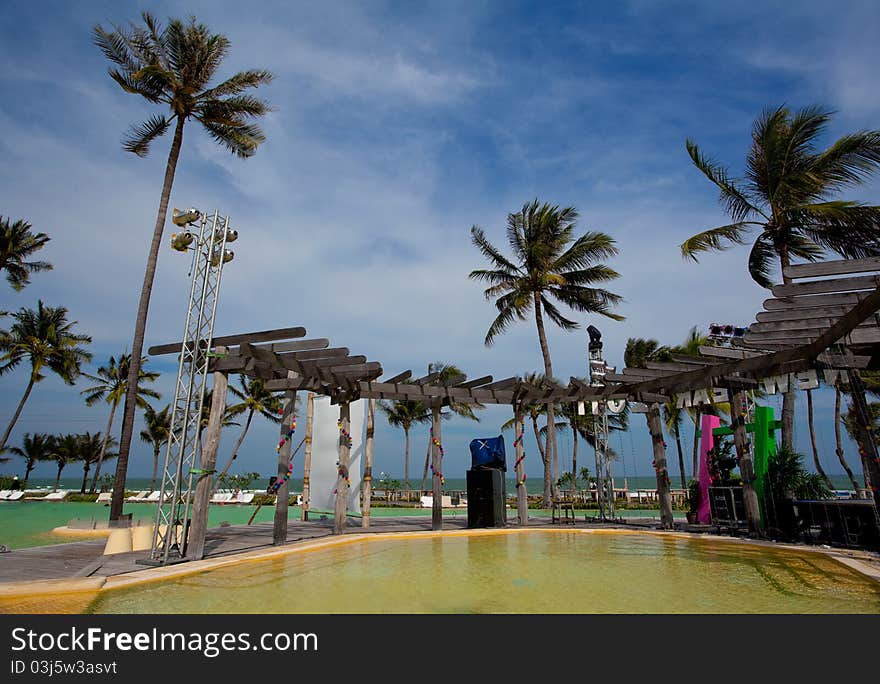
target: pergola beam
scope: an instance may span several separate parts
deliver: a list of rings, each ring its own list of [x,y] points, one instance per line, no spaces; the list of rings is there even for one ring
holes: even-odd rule
[[[306,331],[304,327],[297,326],[232,335],[215,337],[212,340],[212,347],[240,345],[244,343],[261,342],[299,338],[306,336]],[[182,350],[183,341],[155,346],[148,348],[148,354],[152,356],[174,353],[178,353]]]

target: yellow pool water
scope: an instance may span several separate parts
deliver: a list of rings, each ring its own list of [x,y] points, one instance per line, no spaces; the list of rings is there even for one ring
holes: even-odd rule
[[[83,610],[93,613],[736,613],[880,613],[880,584],[822,554],[668,536],[533,531],[528,533],[412,538],[377,537],[330,548],[301,552],[163,581],[101,592]]]

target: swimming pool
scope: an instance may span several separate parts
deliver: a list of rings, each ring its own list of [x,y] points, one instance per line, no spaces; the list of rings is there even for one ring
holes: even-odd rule
[[[495,534],[406,535],[401,537],[386,535],[231,566],[169,580],[104,591],[78,610],[91,613],[683,613],[880,613],[880,584],[820,553],[770,548],[766,546],[663,535],[578,531],[532,531]]]

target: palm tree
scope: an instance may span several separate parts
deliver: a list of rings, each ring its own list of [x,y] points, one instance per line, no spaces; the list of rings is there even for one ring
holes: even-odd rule
[[[154,491],[157,476],[159,456],[161,449],[167,442],[170,436],[171,426],[170,403],[160,411],[156,411],[152,406],[147,405],[144,410],[144,417],[145,427],[140,433],[140,439],[153,447],[154,459],[150,489]]]
[[[557,494],[554,481],[549,446],[549,431],[546,425],[540,429],[538,422],[540,417],[548,415],[548,404],[541,402],[522,403],[522,408],[529,417],[543,466],[543,489],[542,508],[551,508],[552,500]],[[529,373],[522,378],[522,382],[540,390],[546,389],[550,387],[545,381],[545,375],[537,373]],[[502,429],[512,429],[515,424],[515,418],[512,418],[502,425]],[[554,431],[559,428],[566,424],[557,422],[554,426]]]
[[[623,320],[622,316],[612,313],[611,308],[622,300],[620,296],[602,288],[592,287],[595,283],[609,282],[619,277],[618,273],[599,261],[617,255],[615,241],[605,233],[590,231],[574,240],[575,223],[579,213],[572,207],[564,208],[547,204],[540,205],[537,199],[517,213],[508,214],[507,239],[514,256],[512,262],[489,242],[482,230],[476,226],[471,227],[472,242],[489,262],[491,269],[472,271],[468,277],[490,284],[484,293],[487,300],[494,299],[498,314],[488,330],[484,341],[487,347],[516,319],[523,321],[533,309],[544,366],[545,377],[553,378],[552,363],[543,318],[544,311],[553,322],[566,332],[580,327],[576,321],[566,318],[551,300],[561,303],[578,313],[603,315],[614,320]],[[548,435],[547,445],[554,471],[559,470],[553,405],[547,405]]]
[[[57,465],[57,473],[54,491],[58,490],[62,471],[67,464],[78,460],[79,456],[79,439],[77,435],[71,434],[53,437],[53,455]]]
[[[52,265],[43,261],[26,261],[26,259],[42,248],[50,239],[45,233],[32,233],[32,227],[27,221],[19,220],[10,223],[10,219],[0,216],[0,270],[5,269],[7,281],[15,290],[20,291],[29,283],[31,273],[46,271],[52,269]]]
[[[435,383],[442,384],[466,374],[459,367],[454,364],[437,361],[428,365],[428,374],[438,373]],[[485,407],[478,403],[471,405],[464,403],[453,402],[449,404],[450,412],[441,413],[441,419],[446,420],[450,419],[453,414],[478,422],[479,418],[474,411]],[[424,490],[430,461],[432,444],[429,437],[421,485],[421,490]],[[426,408],[430,413],[430,408]]]
[[[671,352],[690,356],[700,356],[700,346],[710,345],[709,336],[701,334],[697,326],[692,326],[683,344],[673,347]],[[701,414],[707,410],[702,405],[698,404],[686,410],[694,425],[692,452],[692,472],[694,480],[698,477],[699,463],[699,437]]]
[[[221,477],[225,476],[235,459],[247,433],[254,414],[258,413],[271,422],[277,424],[281,422],[280,413],[283,407],[282,396],[265,389],[264,381],[258,378],[250,379],[246,376],[240,374],[239,379],[242,389],[240,390],[230,384],[229,389],[241,402],[228,408],[231,415],[236,415],[245,411],[248,413],[244,427],[232,451],[231,456],[217,479],[218,484]]]
[[[405,400],[398,400],[393,402],[381,401],[377,405],[385,415],[390,426],[403,428],[405,435],[404,474],[405,487],[408,492],[410,488],[409,471],[409,460],[410,442],[409,431],[414,423],[429,423],[431,419],[431,413],[421,401]]]
[[[93,464],[100,464],[100,458],[111,459],[117,456],[113,453],[105,452],[108,445],[112,447],[116,441],[111,438],[108,440],[102,437],[100,433],[92,434],[87,432],[76,436],[77,444],[77,460],[81,461],[83,465],[83,478],[80,493],[84,494],[86,490],[86,486],[89,472]],[[92,487],[94,490],[94,481]]]
[[[853,490],[857,492],[859,488],[858,483],[845,457],[842,445],[841,432],[840,428],[842,423],[841,414],[841,397],[842,391],[841,384],[839,381],[835,388],[835,404],[834,415],[835,437],[836,447],[835,452],[841,465],[846,473],[853,486]]]
[[[833,490],[833,485],[824,470],[819,459],[814,426],[813,399],[811,389],[807,389],[806,392],[808,415],[808,423],[813,459],[814,467],[828,488]]]
[[[683,408],[677,408],[673,402],[667,402],[663,408],[663,413],[665,425],[668,432],[674,435],[676,443],[682,489],[687,489],[687,483],[684,465],[684,459],[680,435],[680,431],[683,417]]]
[[[701,252],[723,250],[732,245],[744,245],[751,230],[759,231],[748,258],[748,270],[754,281],[763,287],[770,288],[776,260],[781,267],[783,283],[791,283],[784,271],[793,257],[814,261],[830,251],[848,259],[880,255],[877,226],[880,221],[880,206],[869,206],[856,202],[830,199],[841,189],[861,183],[880,167],[880,131],[864,131],[843,136],[825,150],[817,150],[817,143],[830,121],[831,113],[814,106],[804,108],[792,113],[782,106],[762,112],[753,126],[752,143],[746,161],[746,173],[743,179],[732,178],[726,169],[702,153],[694,142],[687,140],[686,148],[695,166],[719,188],[721,201],[733,222],[692,236],[681,245],[682,256],[695,260]],[[792,450],[795,393],[791,390],[783,395],[783,445]]]
[[[13,447],[8,450],[12,453],[25,459],[26,465],[26,469],[22,488],[26,488],[30,473],[34,468],[38,462],[54,460],[53,449],[54,445],[52,436],[44,433],[36,433],[32,435],[26,432],[22,441],[22,447]]]
[[[111,437],[111,429],[117,407],[126,394],[131,356],[123,352],[117,361],[112,355],[106,366],[100,366],[95,375],[82,374],[95,383],[80,392],[86,397],[86,405],[91,406],[103,399],[110,407],[110,411],[90,490],[94,492],[99,477],[108,441]],[[159,399],[161,395],[154,390],[140,386],[143,383],[156,381],[160,374],[143,370],[148,358],[142,357],[139,371],[139,386],[137,390],[137,403],[140,408],[148,407],[146,397]]]
[[[0,375],[15,369],[26,358],[30,363],[30,377],[23,396],[0,442],[0,452],[4,448],[11,432],[35,384],[47,377],[41,372],[46,368],[58,375],[66,384],[73,385],[80,372],[81,364],[91,360],[91,354],[79,345],[92,342],[90,336],[74,333],[73,328],[77,322],[67,320],[67,309],[63,307],[47,307],[39,300],[37,310],[22,308],[11,316],[16,320],[9,331],[0,332]]]
[[[114,521],[121,516],[128,459],[134,424],[137,390],[149,304],[170,194],[182,145],[184,126],[189,119],[198,120],[215,141],[240,158],[251,157],[265,138],[260,127],[253,122],[269,110],[261,99],[243,93],[271,81],[272,75],[266,70],[249,70],[237,73],[216,86],[209,86],[231,44],[225,36],[211,33],[208,28],[191,18],[187,23],[174,18],[163,28],[150,13],[143,12],[143,26],[132,25],[128,31],[115,26],[111,32],[98,25],[93,30],[94,42],[111,62],[110,76],[125,92],[141,96],[150,103],[168,106],[169,114],[155,114],[146,121],[131,128],[123,143],[123,149],[142,157],[148,154],[151,143],[164,134],[174,125],[173,139],[167,160],[157,216],[139,301],[132,346],[132,360],[123,412],[122,431],[110,517]]]

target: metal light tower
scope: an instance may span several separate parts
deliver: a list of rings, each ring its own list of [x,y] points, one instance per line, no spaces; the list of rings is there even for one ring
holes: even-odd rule
[[[600,519],[614,519],[614,496],[612,462],[609,452],[609,432],[607,404],[603,401],[594,402],[593,416],[597,488]],[[590,378],[590,386],[600,388],[605,387],[605,376],[609,369],[604,359],[602,351],[601,332],[592,325],[587,328],[590,339],[588,347]]]
[[[226,244],[237,239],[237,232],[229,229],[229,217],[221,217],[216,210],[212,216],[204,215],[194,208],[181,212],[174,210],[172,222],[184,230],[171,236],[171,248],[181,252],[192,251],[191,286],[172,410],[170,435],[168,439],[150,557],[151,563],[160,564],[185,560],[193,470],[200,461],[200,424],[216,310],[223,265],[234,257],[233,252],[226,249]]]

